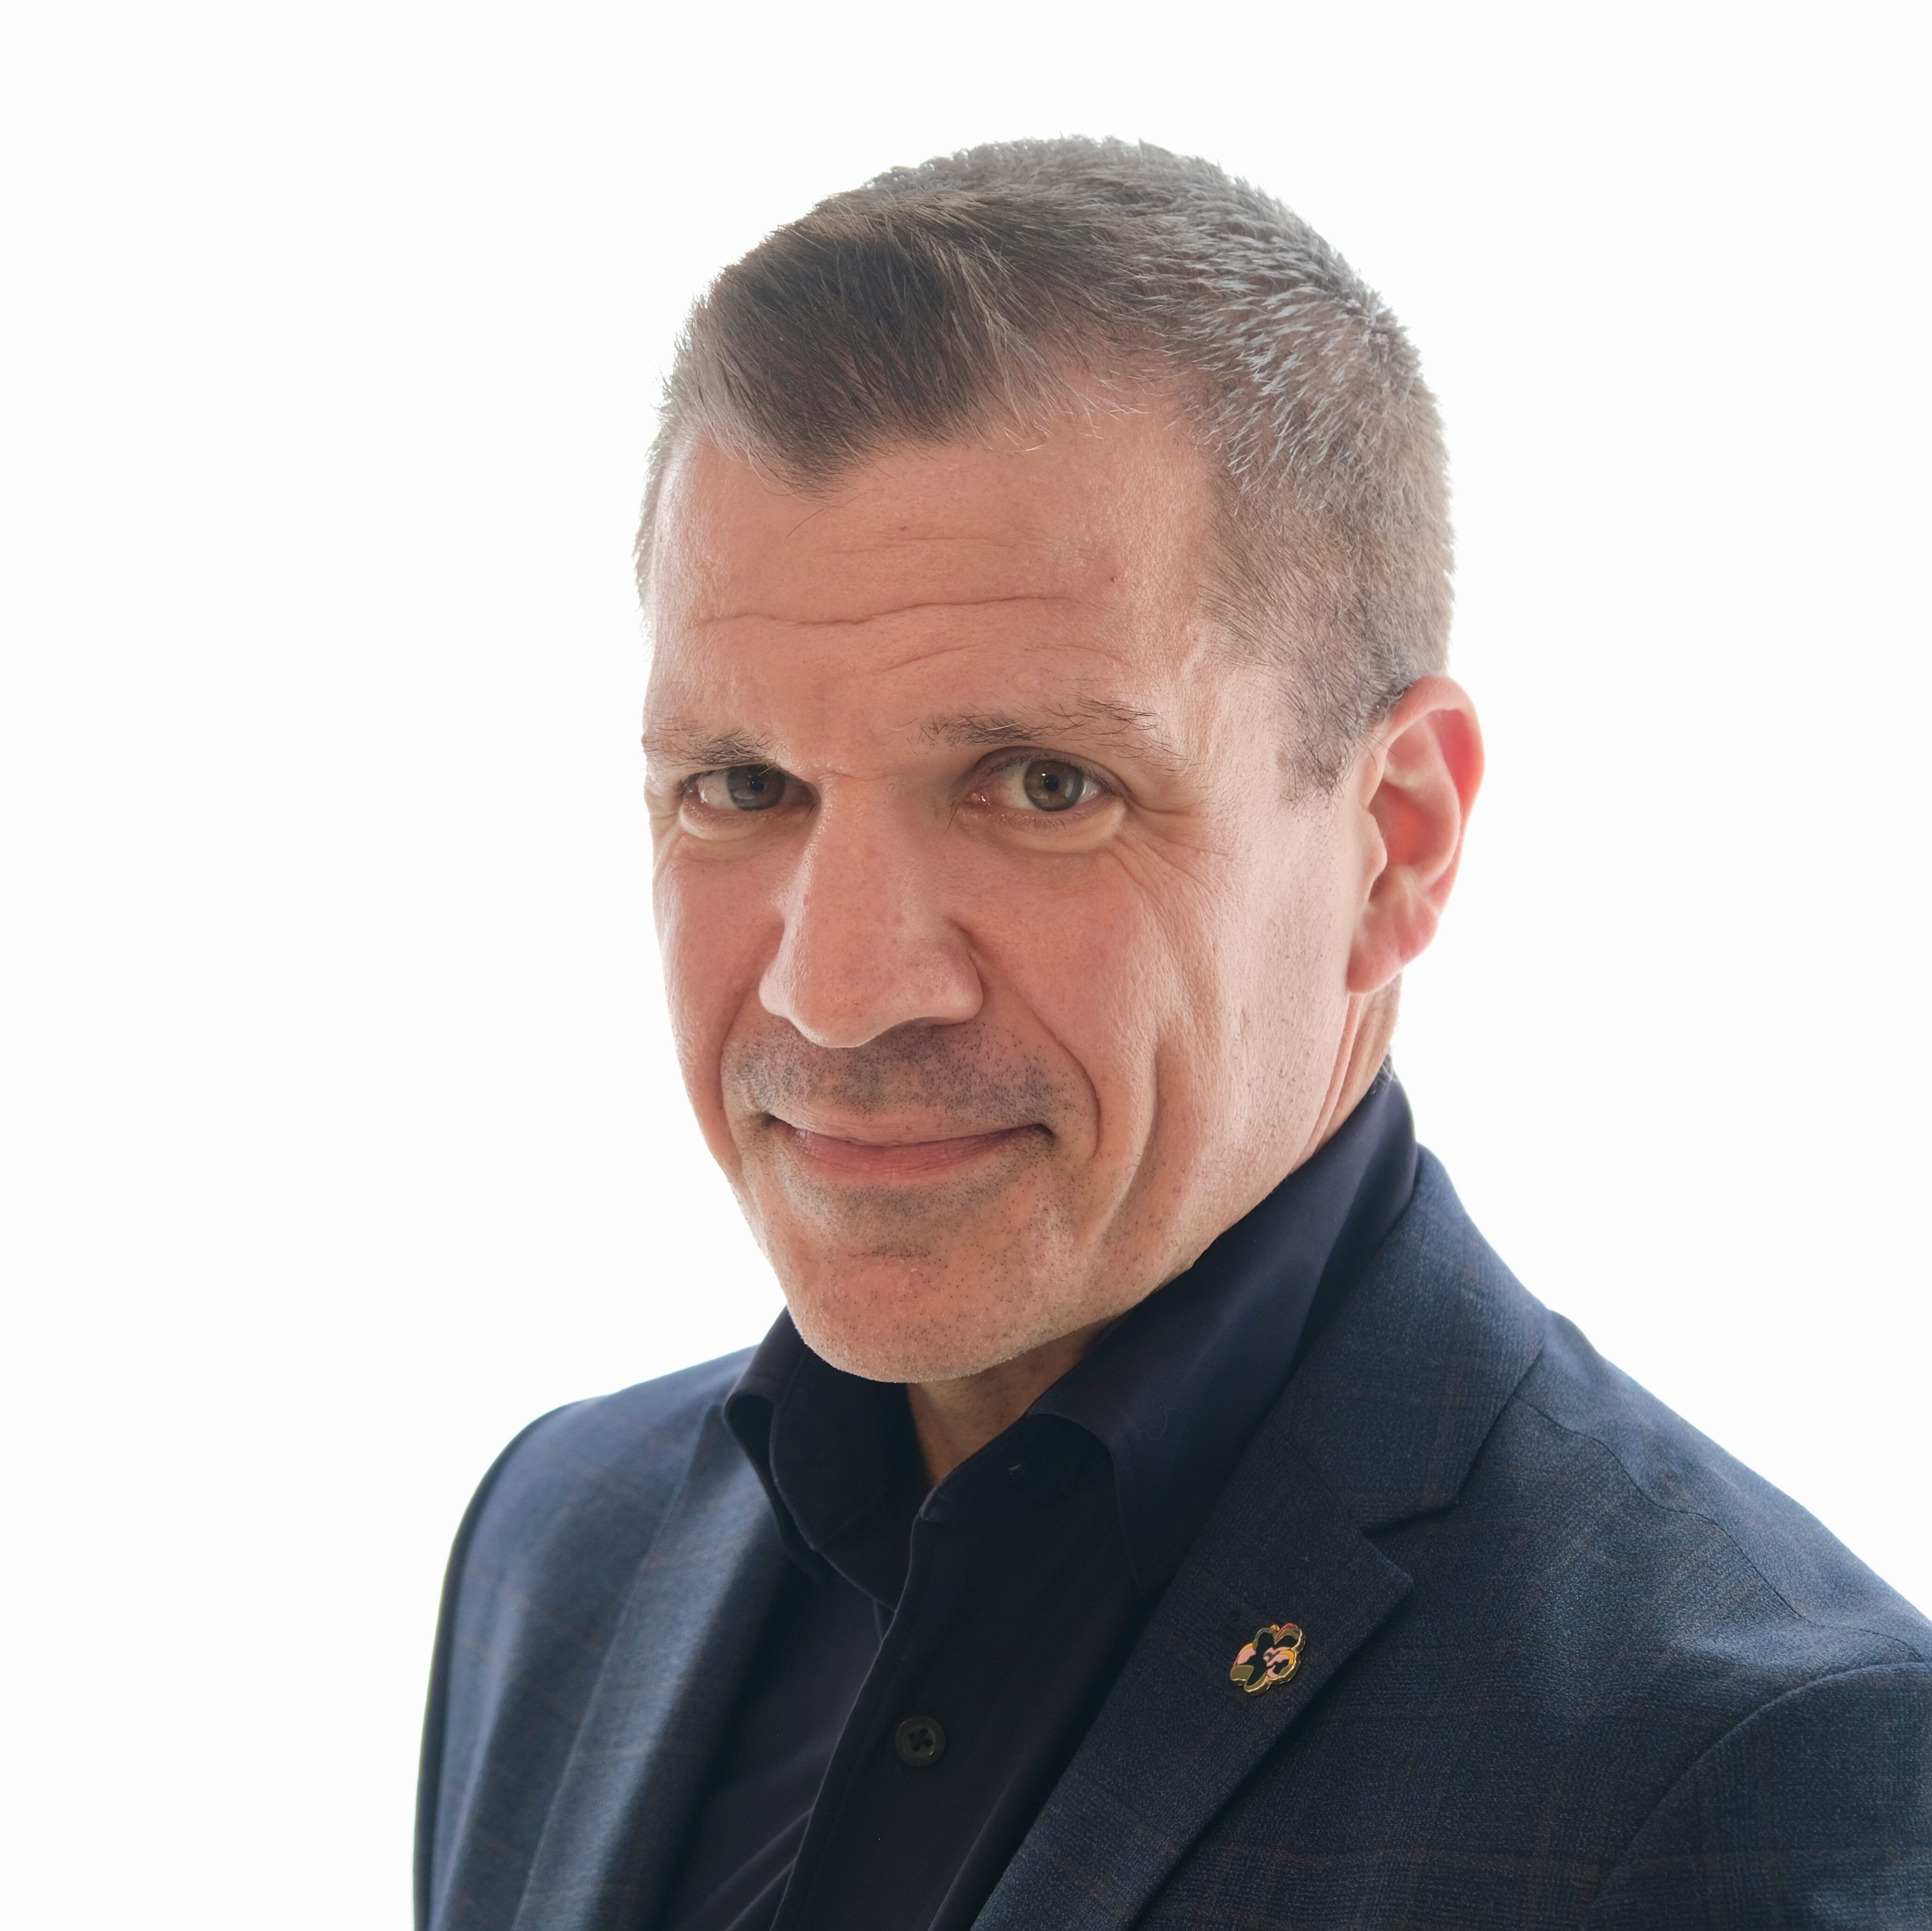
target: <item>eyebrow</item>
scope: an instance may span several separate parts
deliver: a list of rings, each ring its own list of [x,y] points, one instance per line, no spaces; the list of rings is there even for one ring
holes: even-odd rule
[[[742,731],[708,736],[683,723],[674,721],[644,732],[640,742],[647,759],[697,770],[710,770],[741,765],[775,763],[770,745]]]
[[[1134,757],[1170,773],[1181,771],[1186,760],[1154,714],[1105,699],[1088,699],[1076,704],[1047,706],[1024,712],[973,712],[944,715],[927,721],[919,733],[928,743],[961,749],[1038,745],[1044,748],[1072,737]],[[776,764],[780,762],[772,744],[746,731],[710,734],[674,719],[644,733],[641,741],[646,757],[689,770],[715,769],[749,764]]]
[[[972,712],[943,717],[928,721],[921,734],[930,742],[964,748],[1047,743],[1072,736],[1130,754],[1172,772],[1180,771],[1186,760],[1154,714],[1106,700],[1090,698],[1078,703],[1022,712]]]

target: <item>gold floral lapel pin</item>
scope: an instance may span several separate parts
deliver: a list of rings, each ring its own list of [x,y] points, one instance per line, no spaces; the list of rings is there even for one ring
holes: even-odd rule
[[[1305,1639],[1303,1630],[1293,1623],[1262,1626],[1238,1651],[1228,1675],[1250,1695],[1258,1695],[1292,1678],[1298,1666]]]

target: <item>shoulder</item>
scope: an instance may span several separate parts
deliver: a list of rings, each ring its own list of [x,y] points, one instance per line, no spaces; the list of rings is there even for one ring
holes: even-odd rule
[[[1568,1321],[1547,1315],[1544,1350],[1507,1406],[1466,1490],[1462,1513],[1514,1519],[1520,1601],[1510,1615],[1526,1654],[1574,1654],[1580,1665],[1550,1691],[1603,1765],[1626,1770],[1647,1800],[1603,1849],[1613,1855],[1588,1922],[1652,1931],[1675,1925],[1916,1922],[1932,1906],[1932,1624],[1791,1498],[1756,1475],[1600,1357]]]
[[[706,1414],[724,1399],[750,1357],[748,1350],[551,1411],[526,1427],[506,1447],[478,1488],[471,1542],[473,1552],[500,1543],[528,1549],[533,1534],[554,1560],[563,1545],[614,1534],[627,1542],[654,1528],[689,1460]]]
[[[1849,1669],[1813,1678],[1754,1710],[1700,1754],[1631,1837],[1595,1897],[1586,1922],[1590,1931],[1756,1931],[1759,1927],[1932,1924],[1932,1664],[1918,1660]]]
[[[1572,1585],[1626,1615],[1644,1605],[1660,1637],[1675,1616],[1702,1630],[1731,1630],[1741,1649],[1760,1656],[1781,1693],[1799,1680],[1783,1671],[1932,1659],[1932,1624],[1846,1549],[1824,1525],[1600,1355],[1577,1328],[1526,1291],[1474,1228],[1437,1162],[1426,1157],[1414,1201],[1386,1249],[1379,1289],[1340,1351],[1346,1372],[1328,1371],[1326,1400],[1348,1395],[1350,1486],[1361,1491],[1365,1465],[1377,1477],[1358,1519],[1423,1554],[1436,1540],[1507,1538],[1487,1559],[1538,1567],[1558,1599]],[[1360,1423],[1371,1402],[1382,1411],[1389,1441],[1369,1444]],[[1577,1558],[1557,1562],[1558,1549],[1574,1547]]]
[[[1514,1334],[1525,1364],[1498,1404],[1447,1510],[1385,1527],[1378,1540],[1416,1576],[1419,1600],[1452,1603],[1525,1647],[1566,1664],[1551,1701],[1579,1698],[1572,1723],[1611,1720],[1619,1709],[1669,1758],[1673,1732],[1681,1768],[1731,1725],[1812,1682],[1853,1670],[1932,1663],[1932,1625],[1798,1504],[1741,1463],[1597,1352],[1577,1328],[1526,1294],[1482,1244],[1444,1183],[1427,1204],[1434,1222],[1418,1230],[1419,1246],[1436,1252],[1435,1291],[1456,1336]],[[1468,1368],[1469,1345],[1449,1347],[1444,1414],[1454,1414],[1455,1384],[1480,1385]],[[1480,1597],[1469,1594],[1470,1578],[1485,1579]]]
[[[1814,1516],[1731,1456],[1602,1357],[1568,1320],[1546,1313],[1544,1348],[1513,1398],[1498,1428],[1492,1462],[1514,1468],[1516,1482],[1543,1483],[1558,1468],[1596,1519],[1598,1545],[1616,1562],[1612,1576],[1660,1588],[1664,1565],[1687,1593],[1724,1576],[1765,1659],[1812,1657],[1826,1669],[1874,1662],[1932,1662],[1932,1624],[1849,1551]]]
[[[1358,1529],[1408,1581],[1402,1603],[1304,1717],[1262,1792],[1270,1805],[1300,1792],[1336,1847],[1335,1910],[1400,1852],[1419,1887],[1414,1923],[1454,1922],[1480,1891],[1490,1922],[1645,1927],[1920,1921],[1880,1908],[1894,1895],[1932,1909],[1932,1625],[1804,1510],[1650,1395],[1518,1284],[1468,1221],[1439,1167],[1426,1161],[1414,1204],[1291,1395],[1294,1445]],[[1709,1914],[1735,1894],[1738,1915]]]
[[[570,1624],[602,1615],[647,1549],[688,1468],[705,1417],[724,1399],[750,1357],[748,1350],[554,1411],[530,1425],[512,1441],[483,1480],[458,1540],[444,1613],[478,1616],[495,1598],[500,1613],[524,1621],[534,1606]]]
[[[479,1896],[513,1896],[537,1841],[547,1793],[560,1774],[628,1592],[692,1466],[704,1429],[749,1358],[749,1351],[557,1410],[534,1421],[512,1441],[483,1480],[456,1537],[445,1586],[424,1735],[417,1837],[418,1922],[429,1921],[432,1884],[447,1882],[460,1846],[466,1847],[464,1882]]]

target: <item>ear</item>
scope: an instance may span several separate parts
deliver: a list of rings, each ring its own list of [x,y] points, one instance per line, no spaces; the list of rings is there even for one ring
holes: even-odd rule
[[[1467,820],[1481,780],[1484,760],[1480,730],[1472,700],[1460,685],[1447,676],[1430,676],[1413,684],[1384,721],[1353,777],[1366,853],[1366,888],[1350,954],[1347,988],[1353,994],[1372,994],[1390,982],[1432,940],[1456,876]]]

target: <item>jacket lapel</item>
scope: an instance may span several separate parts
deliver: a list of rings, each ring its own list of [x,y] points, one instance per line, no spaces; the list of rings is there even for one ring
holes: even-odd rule
[[[1099,1931],[1131,1924],[1211,1818],[1226,1804],[1312,1699],[1408,1592],[1409,1579],[1361,1534],[1275,1424],[1250,1452],[1209,1525],[1171,1585],[1088,1736],[976,1922],[976,1931]],[[1250,1696],[1230,1679],[1238,1651],[1262,1625],[1292,1621],[1305,1638],[1296,1674],[1280,1687]]]
[[[1187,1851],[1320,1692],[1396,1609],[1411,1586],[1408,1575],[1382,1555],[1364,1531],[1451,1504],[1503,1404],[1539,1352],[1544,1311],[1514,1282],[1468,1221],[1438,1163],[1424,1155],[1414,1198],[1370,1270],[1261,1429],[1168,1590],[1084,1742],[976,1921],[975,1931],[1122,1931],[1138,1918]],[[1280,1687],[1251,1696],[1229,1679],[1237,1651],[1264,1624],[1299,1624],[1305,1641],[1296,1673]]]
[[[517,1918],[517,1931],[628,1931],[653,1922],[776,1588],[784,1560],[763,1488],[715,1408],[706,1419],[687,1477],[633,1584],[548,1817]]]

